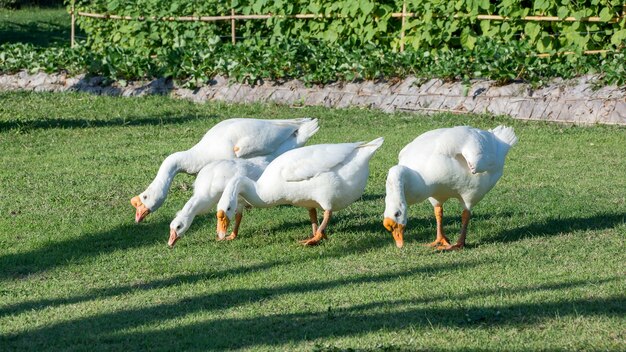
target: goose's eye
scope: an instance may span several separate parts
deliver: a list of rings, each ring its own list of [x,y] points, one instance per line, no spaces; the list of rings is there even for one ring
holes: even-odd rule
[[[181,229],[182,225],[178,225],[176,228],[177,230]]]
[[[402,211],[397,211],[394,215],[394,217],[398,218],[399,217],[400,217],[402,213],[400,212]]]
[[[143,195],[142,199],[143,198],[145,201],[147,199],[147,195]]]
[[[230,205],[227,209],[227,211],[230,211],[231,209]]]

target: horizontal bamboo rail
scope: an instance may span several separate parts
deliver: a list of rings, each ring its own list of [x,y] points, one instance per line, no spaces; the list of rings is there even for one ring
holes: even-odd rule
[[[571,55],[576,53],[572,51],[567,51],[565,52],[560,52],[555,54],[551,54],[547,53],[537,54],[536,56],[540,58],[550,57],[554,55]],[[589,50],[583,51],[583,54],[591,55],[592,54],[601,54],[611,52],[611,50],[608,50],[605,49],[601,50]]]
[[[142,21],[149,20],[172,21],[178,21],[182,22],[189,21],[198,21],[205,22],[220,21],[243,20],[265,19],[276,18],[313,19],[345,18],[345,16],[337,15],[302,14],[290,15],[265,14],[257,15],[239,15],[235,14],[216,16],[175,16],[164,17],[148,16],[150,17],[140,16],[135,17],[84,12],[78,11],[76,15],[84,17],[107,19],[130,20]],[[560,18],[555,16],[525,16],[518,19],[523,21],[576,22],[604,22],[598,17],[594,16],[577,19],[573,17]],[[477,15],[475,18],[479,20],[492,20],[505,21],[515,19],[510,17],[495,15]],[[392,13],[390,17],[397,18],[409,18],[418,17],[417,13]],[[621,20],[624,16],[618,16],[611,19],[606,23],[615,23]],[[468,15],[456,15],[454,17],[465,17]]]
[[[587,17],[583,17],[578,19],[574,17],[566,17],[562,19],[556,16],[526,16],[519,18],[513,18],[504,16],[496,15],[476,15],[475,19],[482,20],[490,20],[505,21],[519,19],[517,20],[530,21],[538,21],[561,22],[603,22],[600,17],[595,16]],[[392,17],[396,18],[405,17],[418,17],[420,14],[412,13],[392,13]],[[621,20],[622,16],[615,16],[606,23],[615,23]],[[470,15],[454,15],[455,18],[468,17]]]
[[[310,14],[284,15],[275,15],[271,14],[257,15],[239,15],[235,14],[219,16],[196,16],[160,17],[152,16],[148,17],[140,16],[136,17],[83,12],[77,12],[78,16],[94,18],[126,20],[133,21],[131,20],[141,21],[150,20],[190,22],[193,21],[207,22],[220,21],[245,20],[280,18],[312,19],[334,18],[333,16],[329,16]]]

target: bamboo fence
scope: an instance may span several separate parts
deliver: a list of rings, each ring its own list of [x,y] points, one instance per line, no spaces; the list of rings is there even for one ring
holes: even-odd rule
[[[263,14],[256,14],[246,15],[236,14],[233,8],[230,15],[206,16],[178,16],[158,17],[152,16],[148,17],[140,16],[136,17],[94,13],[75,11],[74,1],[72,1],[70,13],[71,15],[71,47],[75,47],[75,24],[76,16],[92,18],[133,21],[143,21],[147,20],[158,21],[183,22],[204,22],[227,21],[231,21],[231,43],[236,44],[236,20],[255,20],[275,18],[316,19],[341,18],[349,18],[341,15],[299,14],[291,15]],[[515,20],[539,22],[603,22],[600,17],[596,16],[579,18],[571,17],[560,18],[555,16],[526,16]],[[402,12],[396,12],[391,14],[391,18],[401,18],[402,24],[400,34],[400,51],[403,52],[405,48],[405,35],[406,19],[418,17],[418,13],[407,12],[406,1],[403,1]],[[475,16],[476,20],[503,21],[507,21],[512,19],[505,16],[486,14]],[[614,17],[604,23],[617,23],[626,16],[626,4],[624,4],[621,16]],[[583,52],[585,54],[596,54],[609,52],[609,50],[588,50]],[[470,16],[467,14],[458,14],[453,17],[459,18]],[[538,57],[548,57],[552,54],[537,54]],[[564,52],[558,54],[563,55],[575,54],[574,52]]]

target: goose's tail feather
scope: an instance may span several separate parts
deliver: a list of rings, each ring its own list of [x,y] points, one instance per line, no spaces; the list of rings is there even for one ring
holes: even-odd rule
[[[370,147],[374,147],[374,150],[377,150],[383,144],[384,140],[384,138],[382,137],[380,137],[367,143],[365,143],[361,144],[358,148]]]
[[[490,130],[498,139],[512,147],[513,146],[518,142],[518,139],[514,132],[514,130],[512,127],[508,127],[501,125],[500,125],[491,130]]]
[[[318,120],[316,119],[306,118],[301,120],[302,123],[295,133],[296,133],[296,142],[298,146],[304,145],[319,129]]]

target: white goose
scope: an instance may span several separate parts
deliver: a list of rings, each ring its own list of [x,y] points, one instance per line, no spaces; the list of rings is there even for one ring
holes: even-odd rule
[[[272,161],[256,182],[247,177],[236,177],[229,182],[218,203],[218,232],[224,234],[238,207],[238,197],[240,196],[249,204],[256,207],[269,207],[284,204],[288,204],[308,208],[314,236],[300,242],[305,245],[315,245],[325,237],[325,232],[333,212],[343,209],[363,195],[369,173],[369,162],[375,151],[383,144],[383,138],[379,138],[367,143],[321,144],[291,150]],[[324,210],[323,222],[318,226],[317,211],[318,207]]]
[[[302,146],[319,129],[317,119],[308,118],[285,120],[267,120],[238,118],[222,121],[211,128],[198,143],[188,150],[174,153],[167,157],[161,165],[155,178],[145,191],[131,199],[131,203],[136,209],[136,222],[141,222],[149,213],[157,210],[166,199],[167,193],[174,176],[179,172],[194,174],[210,162],[223,159],[244,158],[250,158],[258,156],[267,156],[273,158],[291,149]]]
[[[240,176],[245,176],[253,180],[257,180],[263,172],[269,163],[269,157],[259,157],[250,159],[236,159],[213,161],[200,170],[194,183],[194,191],[193,195],[172,221],[170,225],[170,235],[168,243],[169,248],[173,247],[177,240],[181,238],[193,221],[196,215],[207,213],[215,207],[227,184],[232,178]],[[233,232],[227,238],[223,234],[218,234],[218,240],[232,240],[237,236],[240,223],[241,222],[244,203],[239,202],[235,217],[236,221],[233,227]]]
[[[506,155],[511,147],[517,143],[517,138],[512,128],[499,126],[489,131],[463,126],[429,131],[419,136],[402,150],[399,155],[399,164],[390,169],[387,177],[384,222],[385,228],[393,234],[397,247],[403,247],[403,235],[407,222],[407,206],[429,199],[434,208],[437,225],[437,238],[429,246],[444,250],[458,249],[464,246],[472,208],[491,190],[502,175]],[[452,246],[444,233],[442,225],[443,209],[442,205],[448,198],[458,198],[463,208],[461,233],[456,244]]]

